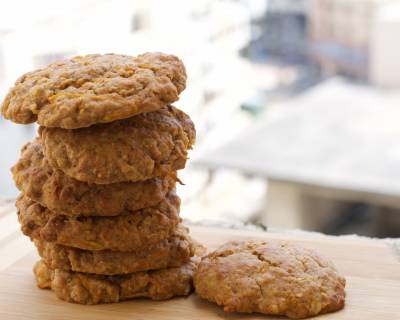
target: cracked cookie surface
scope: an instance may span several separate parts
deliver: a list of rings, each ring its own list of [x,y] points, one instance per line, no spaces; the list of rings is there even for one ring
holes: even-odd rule
[[[172,106],[166,106],[157,111],[143,114],[127,119],[81,129],[71,130],[41,127],[39,131],[44,148],[44,155],[52,166],[62,171],[67,175],[81,181],[99,184],[106,184],[127,181],[136,181],[149,179],[155,177],[163,177],[168,175],[172,172],[185,167],[187,156],[187,150],[191,148],[195,141],[195,130],[194,125],[187,114]]]
[[[37,121],[42,126],[72,129],[128,118],[144,112],[149,112],[157,110],[166,105],[178,100],[178,96],[186,87],[186,72],[183,64],[176,56],[160,53],[146,53],[136,57],[114,54],[77,56],[73,58],[53,63],[45,68],[36,70],[25,74],[18,79],[5,98],[2,104],[1,111],[4,117],[18,123],[25,124]]]
[[[314,316],[318,314],[336,311],[344,307],[345,299],[345,279],[337,271],[330,261],[322,257],[314,251],[289,243],[276,240],[268,240],[264,241],[244,241],[228,243],[203,258],[194,277],[194,283],[197,294],[201,297],[223,306],[226,312],[258,312],[267,314],[284,315],[294,319]]]
[[[17,200],[18,217],[22,232],[33,239],[43,240],[66,246],[90,250],[136,251],[166,239],[172,235],[180,221],[179,214],[180,198],[171,192],[165,199],[156,206],[122,214],[114,217],[70,216],[58,214],[44,207],[25,196],[20,196]]]
[[[60,214],[70,215],[99,216],[115,216],[128,211],[134,211],[156,205],[162,201],[168,192],[175,188],[176,180],[176,173],[174,172],[164,178],[153,178],[148,180],[135,182],[125,182],[100,185],[78,181],[66,175],[61,171],[52,167],[44,156],[40,140],[36,139],[22,148],[21,156],[17,163],[12,169],[13,177],[18,189],[27,196],[47,208]]]
[[[34,240],[34,242],[42,259],[50,268],[63,270],[96,274],[113,275],[124,274],[142,271],[172,267],[178,267],[188,262],[195,252],[196,245],[191,239],[188,234],[188,229],[180,225],[171,237],[153,245],[131,252],[121,252],[106,250],[96,251],[92,251],[63,246],[44,241]]]
[[[42,260],[38,261],[34,267],[34,272],[38,287],[43,289],[48,288],[54,291],[59,299],[75,303],[88,304],[112,303],[135,298],[149,298],[155,300],[162,300],[169,299],[175,296],[184,296],[189,295],[192,290],[192,277],[197,265],[197,260],[194,256],[191,261],[179,267],[173,267],[164,269],[138,272],[122,275],[109,276],[101,275],[97,275],[53,269],[49,268]]]

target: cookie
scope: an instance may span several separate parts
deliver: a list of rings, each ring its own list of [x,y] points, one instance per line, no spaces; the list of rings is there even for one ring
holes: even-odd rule
[[[38,287],[43,289],[48,288],[52,289],[60,299],[75,303],[88,304],[112,303],[135,298],[149,298],[155,300],[164,300],[169,299],[175,296],[188,296],[192,290],[192,277],[197,265],[195,258],[191,261],[182,266],[150,271],[145,271],[121,275],[107,276],[67,271],[56,269],[51,269],[42,261],[37,262],[34,268],[34,272],[37,282]]]
[[[165,199],[156,206],[135,211],[112,217],[71,216],[61,215],[49,210],[25,196],[21,196],[17,201],[18,216],[22,232],[33,239],[41,240],[72,247],[89,250],[137,251],[168,238],[173,234],[180,220],[179,214],[180,198],[171,192]]]
[[[57,168],[69,176],[81,181],[99,184],[106,184],[127,181],[136,181],[149,179],[155,177],[163,177],[176,170],[184,168],[187,158],[187,151],[195,141],[195,129],[193,123],[186,114],[174,107],[168,106],[157,111],[140,115],[108,124],[103,124],[75,130],[68,130],[57,128],[49,128],[41,127],[39,131],[43,143],[45,156],[53,167]]]
[[[183,64],[176,56],[159,53],[146,53],[135,57],[114,54],[78,56],[70,59],[53,63],[45,68],[36,70],[25,74],[17,80],[14,87],[10,89],[1,107],[1,112],[4,117],[17,123],[26,124],[37,121],[42,126],[72,129],[90,126],[94,124],[110,122],[131,117],[143,113],[157,110],[168,104],[178,100],[178,94],[186,88],[186,72]]]
[[[337,271],[331,262],[313,251],[293,244],[275,240],[265,240],[267,241],[229,242],[203,258],[194,277],[194,283],[197,294],[203,298],[223,306],[226,312],[257,312],[276,315],[285,315],[291,318],[304,318],[338,310],[344,307],[345,299],[345,280]]]
[[[91,251],[58,245],[53,243],[37,240],[33,240],[36,246],[40,255],[45,263],[52,269],[59,269],[69,271],[108,275],[123,274],[149,270],[180,266],[188,262],[195,252],[196,245],[190,238],[188,234],[188,229],[181,225],[170,238],[167,239],[143,249],[131,252],[120,252],[107,250],[97,251]]]
[[[148,180],[135,182],[125,182],[103,185],[81,182],[66,175],[61,171],[50,166],[43,154],[42,146],[38,138],[22,147],[21,157],[12,169],[13,177],[18,189],[30,198],[51,210],[63,215],[106,216],[115,216],[127,211],[134,211],[156,205],[164,199],[167,193],[175,188],[176,173],[174,172],[164,178],[153,178]]]

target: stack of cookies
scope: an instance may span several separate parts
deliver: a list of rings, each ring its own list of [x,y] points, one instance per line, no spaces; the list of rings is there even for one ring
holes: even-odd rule
[[[28,73],[19,78],[4,100],[1,111],[4,117],[21,124],[36,122],[40,125],[38,137],[23,147],[19,161],[12,169],[15,182],[21,193],[17,201],[18,217],[24,234],[33,240],[42,259],[36,264],[34,271],[39,287],[53,289],[59,298],[72,302],[90,304],[113,302],[136,297],[163,299],[190,293],[192,286],[192,275],[196,266],[194,255],[196,247],[179,217],[180,199],[175,193],[177,170],[184,168],[188,152],[195,140],[195,129],[193,123],[185,113],[171,105],[185,88],[186,76],[184,65],[174,56],[158,53],[149,53],[134,57],[113,54],[80,56],[52,64],[45,68]]]

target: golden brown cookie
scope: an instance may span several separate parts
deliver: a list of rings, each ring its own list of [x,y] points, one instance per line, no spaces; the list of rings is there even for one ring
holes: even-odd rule
[[[156,205],[163,200],[167,193],[175,188],[176,172],[164,178],[153,178],[148,180],[136,182],[124,182],[105,185],[92,184],[79,181],[66,175],[61,171],[50,166],[43,154],[42,146],[38,138],[22,147],[21,157],[12,169],[14,180],[18,188],[28,197],[51,210],[60,214],[71,215],[100,216],[115,216],[127,211],[133,211]]]
[[[86,128],[71,130],[41,127],[39,131],[42,139],[45,156],[53,167],[58,168],[66,174],[78,180],[92,183],[103,184],[115,183],[125,181],[132,181],[145,180],[155,177],[169,175],[173,171],[184,168],[187,158],[187,151],[195,141],[195,129],[193,123],[186,114],[174,107],[168,106],[157,111],[143,114],[130,118],[106,124],[97,125]]]
[[[138,114],[157,110],[164,106],[177,100],[179,93],[185,89],[186,83],[186,75],[183,63],[176,56],[160,53],[147,53],[134,57],[114,54],[78,56],[70,59],[53,63],[43,69],[39,69],[25,74],[17,80],[14,87],[10,90],[2,104],[1,111],[4,117],[18,123],[25,124],[37,121],[42,126],[71,129],[85,127],[95,124],[104,123],[131,117]]]
[[[120,252],[107,250],[95,251],[91,251],[58,245],[50,242],[35,240],[34,241],[39,253],[43,260],[50,268],[70,271],[109,275],[122,274],[172,267],[178,267],[188,262],[195,252],[196,246],[188,234],[188,229],[180,225],[173,235],[167,239],[143,249],[131,252]]]
[[[194,277],[194,285],[199,296],[223,306],[225,311],[232,312],[257,312],[278,315],[285,315],[291,318],[304,318],[338,310],[344,307],[345,299],[345,280],[337,271],[331,262],[313,251],[293,244],[275,240],[265,240],[267,241],[229,242],[203,258]]]
[[[112,303],[135,298],[149,298],[155,300],[162,300],[169,299],[175,296],[184,296],[189,295],[192,290],[192,277],[197,264],[195,259],[182,266],[150,271],[145,271],[122,275],[107,276],[59,270],[49,268],[42,260],[36,263],[34,271],[38,287],[43,289],[48,288],[52,289],[60,299],[74,303],[89,304]]]
[[[171,192],[164,200],[154,207],[147,208],[113,217],[72,216],[60,215],[44,207],[25,196],[21,196],[17,201],[18,216],[22,232],[33,239],[42,240],[62,245],[88,250],[134,251],[144,248],[168,238],[173,234],[180,220],[179,214],[180,198]]]

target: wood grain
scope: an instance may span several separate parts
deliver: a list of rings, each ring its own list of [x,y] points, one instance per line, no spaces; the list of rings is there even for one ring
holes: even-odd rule
[[[178,298],[167,301],[158,302],[139,299],[116,304],[89,306],[75,305],[58,300],[51,291],[37,289],[31,270],[33,263],[38,259],[32,245],[20,233],[7,242],[0,234],[0,319],[87,319],[191,319],[283,319],[261,315],[225,314],[221,308],[201,299],[195,293],[187,298]],[[384,241],[342,237],[338,238],[304,233],[300,234],[252,231],[231,230],[217,228],[191,227],[193,237],[212,249],[226,241],[232,240],[260,238],[265,239],[286,239],[317,250],[333,260],[341,272],[347,277],[347,297],[345,309],[336,313],[320,316],[319,319],[351,320],[400,320],[400,262]],[[16,218],[13,223],[7,220],[11,228],[15,228]]]

